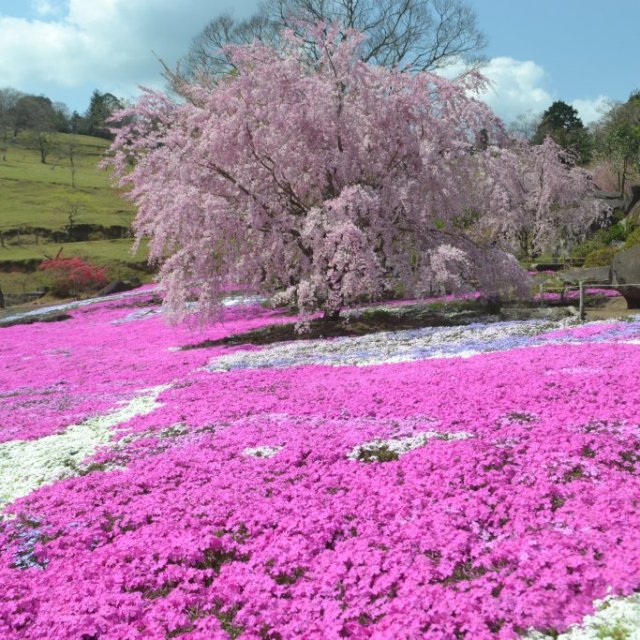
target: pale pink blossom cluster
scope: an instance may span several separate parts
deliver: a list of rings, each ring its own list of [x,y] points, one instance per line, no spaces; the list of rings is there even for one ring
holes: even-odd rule
[[[482,161],[486,163],[485,172],[490,207],[486,215],[479,217],[478,227],[484,235],[499,238],[502,247],[522,257],[527,257],[539,253],[567,253],[575,242],[584,239],[593,225],[603,223],[609,215],[608,208],[593,197],[595,188],[591,174],[581,168],[574,166],[568,153],[557,146],[550,136],[541,145],[492,148],[482,155]]]
[[[147,92],[133,108],[117,116],[130,124],[118,129],[110,164],[139,210],[134,226],[139,240],[149,238],[150,260],[160,262],[167,307],[177,319],[189,312],[188,301],[197,300],[202,318],[218,316],[224,282],[244,282],[265,293],[279,292],[304,315],[319,310],[331,316],[349,304],[391,293],[408,297],[447,293],[470,283],[491,294],[528,296],[526,275],[511,253],[542,249],[580,236],[598,214],[590,201],[593,187],[586,172],[570,167],[560,148],[550,139],[538,147],[509,147],[503,125],[484,103],[468,96],[485,85],[475,72],[453,81],[426,72],[413,74],[363,63],[358,54],[363,35],[324,25],[309,29],[306,42],[288,32],[277,49],[263,44],[231,46],[226,51],[236,70],[215,85],[186,84],[180,88],[187,100],[178,104],[159,92]],[[307,43],[312,41],[321,55],[313,64],[304,52]]]

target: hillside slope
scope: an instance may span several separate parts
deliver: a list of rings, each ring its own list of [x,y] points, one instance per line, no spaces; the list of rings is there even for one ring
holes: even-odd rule
[[[109,174],[97,166],[110,145],[106,139],[59,133],[51,134],[51,149],[44,165],[41,160],[37,137],[25,130],[3,147],[0,157],[0,271],[0,287],[10,293],[37,289],[47,283],[43,274],[37,271],[37,265],[42,260],[56,255],[62,250],[64,256],[79,256],[108,268],[112,277],[122,277],[145,270],[146,254],[143,249],[131,255],[132,240],[129,227],[136,211],[112,185]]]

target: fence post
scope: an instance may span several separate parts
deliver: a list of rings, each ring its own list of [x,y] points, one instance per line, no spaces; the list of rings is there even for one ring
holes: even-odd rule
[[[585,319],[584,293],[584,283],[581,279],[579,282],[579,319],[582,323]]]
[[[539,290],[540,306],[543,307],[544,307],[543,289],[543,285],[542,282],[539,286]]]

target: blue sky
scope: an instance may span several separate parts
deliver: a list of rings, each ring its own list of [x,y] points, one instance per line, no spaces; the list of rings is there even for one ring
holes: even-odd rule
[[[505,56],[517,61],[530,61],[536,64],[545,74],[536,84],[553,98],[571,102],[582,101],[585,113],[597,105],[599,96],[615,100],[626,100],[632,91],[640,88],[640,0],[471,0],[471,5],[476,11],[479,24],[488,36],[489,43],[485,53],[489,58]]]
[[[238,16],[251,14],[258,0],[0,0],[0,87],[12,87],[26,92],[45,95],[81,112],[86,110],[92,90],[108,91],[126,99],[135,96],[139,85],[163,88],[157,55],[171,65],[184,54],[192,37],[197,34],[210,18],[230,9]],[[480,26],[488,36],[487,64],[483,72],[493,81],[493,88],[484,97],[507,122],[524,113],[541,113],[554,99],[562,99],[576,106],[585,122],[596,119],[609,100],[625,100],[633,89],[640,88],[640,0],[468,0],[477,13]]]

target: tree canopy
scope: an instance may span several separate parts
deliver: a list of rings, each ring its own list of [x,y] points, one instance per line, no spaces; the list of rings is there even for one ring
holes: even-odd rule
[[[595,136],[598,154],[611,165],[618,177],[618,188],[621,194],[624,194],[629,178],[640,174],[640,91],[634,91],[625,103],[614,104],[607,114],[597,123]]]
[[[116,134],[111,163],[139,209],[134,226],[138,239],[149,237],[150,258],[161,263],[161,280],[167,291],[166,303],[177,318],[186,315],[191,300],[197,300],[201,317],[215,316],[226,285],[243,283],[297,305],[302,314],[319,310],[334,316],[344,305],[392,292],[416,296],[470,284],[488,293],[526,294],[526,275],[507,251],[511,244],[495,217],[514,208],[517,198],[538,198],[540,215],[559,215],[554,209],[574,208],[573,197],[558,201],[561,187],[550,195],[548,183],[557,175],[543,166],[538,177],[544,192],[530,195],[527,181],[514,196],[519,154],[500,151],[495,145],[508,141],[502,123],[485,104],[468,96],[484,84],[475,72],[453,82],[427,72],[407,74],[361,61],[362,34],[319,24],[302,37],[288,31],[278,48],[258,43],[228,47],[227,54],[237,70],[213,87],[193,82],[185,86],[189,100],[178,104],[159,92],[147,92],[126,115],[130,122]],[[303,48],[311,40],[320,53],[317,60],[309,59]],[[572,192],[575,197],[589,195],[589,185],[583,181]],[[551,140],[543,150],[560,150]],[[563,180],[575,179],[568,166]]]
[[[498,176],[497,180],[490,178],[490,203],[487,213],[479,221],[479,227],[486,236],[500,238],[501,246],[522,258],[530,258],[542,253],[553,254],[568,254],[572,244],[585,238],[592,224],[605,219],[607,212],[598,201],[591,197],[594,187],[591,175],[585,170],[574,166],[574,156],[555,143],[548,135],[540,145],[522,144],[508,148],[493,149],[491,153],[485,155],[485,161],[494,166],[485,173],[490,176]]]
[[[71,112],[63,102],[55,102],[43,95],[26,94],[10,87],[0,89],[0,139],[7,139],[10,135],[16,137],[20,131],[27,130],[33,133],[71,132],[113,139],[111,131],[115,124],[111,119],[112,114],[124,107],[122,101],[110,93],[93,90],[88,107],[83,116],[76,111]]]
[[[591,159],[592,145],[591,136],[579,117],[576,109],[562,101],[555,101],[543,114],[534,134],[532,141],[536,144],[541,144],[548,135],[562,148],[572,153],[580,164],[586,164]]]
[[[113,137],[111,133],[109,121],[114,113],[122,109],[123,103],[116,97],[112,94],[107,92],[103,93],[95,89],[91,97],[84,119],[81,125],[82,132],[91,135],[110,139]]]

